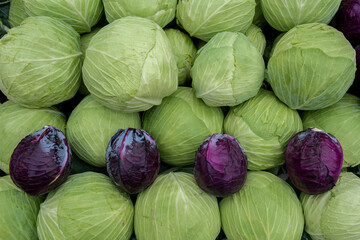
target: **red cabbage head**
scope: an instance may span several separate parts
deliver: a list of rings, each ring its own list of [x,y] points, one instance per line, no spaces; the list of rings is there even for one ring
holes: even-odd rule
[[[285,163],[289,176],[295,187],[305,193],[314,195],[323,193],[333,188],[338,180],[342,168],[343,160],[343,151],[339,142],[335,137],[328,133],[315,128],[309,128],[294,135],[288,143],[285,155]]]
[[[117,133],[112,137],[107,148],[106,154],[107,170],[108,174],[115,184],[128,193],[131,194],[139,193],[153,183],[157,176],[160,168],[160,155],[154,139],[147,131],[140,129],[128,128],[126,129],[119,129]]]
[[[196,158],[195,162],[194,175],[197,183],[201,189],[218,197],[224,197],[232,194],[240,190],[244,183],[245,183],[247,170],[247,156],[236,138],[226,134],[213,134],[205,139],[196,153]]]

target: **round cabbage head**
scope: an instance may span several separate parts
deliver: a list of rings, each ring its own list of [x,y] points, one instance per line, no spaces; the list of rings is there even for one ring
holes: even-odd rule
[[[6,35],[0,41],[0,89],[7,97],[17,103],[26,107],[33,108],[49,107],[69,99],[73,97],[78,89],[80,84],[81,62],[81,56],[79,40],[79,34],[69,25],[59,20],[43,16],[37,17],[29,17],[24,20],[20,26],[10,29]]]
[[[98,239],[112,239],[127,240],[130,238],[133,228],[134,207],[128,194],[118,189],[107,176],[99,173],[88,172],[71,175],[66,182],[57,189],[49,193],[45,201],[40,205],[40,209],[37,221],[37,230],[39,239],[44,240],[53,239],[60,240],[75,239],[79,240]]]
[[[255,96],[258,92],[264,79],[265,64],[261,54],[252,41],[243,34],[239,32],[224,32],[216,35],[203,47],[198,52],[193,66],[190,73],[193,80],[192,85],[196,92],[196,96],[202,99],[208,106],[235,106]]]
[[[344,154],[343,167],[353,167],[360,164],[360,141],[357,136],[360,136],[360,100],[358,97],[348,94],[346,94],[340,101],[329,107],[313,111],[305,111],[302,117],[304,129],[315,127],[331,134],[337,138],[341,144]]]
[[[67,137],[72,150],[74,151],[76,155],[86,162],[97,167],[106,167],[106,161],[105,157],[106,149],[112,136],[120,129],[125,129],[130,127],[135,128],[141,128],[141,123],[139,113],[123,113],[107,108],[95,101],[92,95],[89,95],[80,102],[72,112],[67,123]]]
[[[177,77],[178,71],[168,38],[160,26],[150,20],[138,17],[124,17],[113,22],[104,27],[93,37],[87,49],[82,71],[83,71],[83,79],[86,87],[96,100],[107,107],[116,110],[126,112],[135,112],[144,111],[155,105],[159,105],[163,98],[173,93],[177,89],[178,83]]]
[[[214,240],[220,232],[221,226],[219,207],[216,197],[201,190],[197,185],[194,177],[192,174],[181,172],[171,172],[159,176],[151,186],[139,194],[136,201],[135,208],[134,226],[135,234],[138,240],[178,240],[191,239]]]
[[[279,239],[296,240],[300,239],[303,232],[304,224],[304,218],[301,204],[297,196],[291,187],[284,181],[271,173],[259,171],[250,171],[247,175],[247,179],[243,187],[236,193],[221,200],[220,205],[220,210],[222,223],[222,227],[226,236],[229,240],[246,239]]]
[[[261,55],[263,55],[265,50],[266,44],[266,40],[265,36],[262,31],[259,27],[253,24],[252,24],[245,33],[246,36],[252,41],[259,51]]]
[[[309,23],[323,23],[328,24],[336,13],[340,5],[341,0],[319,0],[315,1],[311,0],[300,1],[292,0],[261,0],[262,11],[267,22],[274,28],[279,31],[287,31],[294,27],[298,25]]]
[[[180,166],[191,164],[195,162],[195,152],[204,140],[210,135],[217,133],[222,133],[224,115],[221,109],[207,106],[201,99],[196,98],[194,90],[187,87],[180,87],[177,91],[169,97],[165,98],[162,104],[153,108],[146,112],[143,118],[143,128],[153,136],[156,142],[160,152],[161,160],[169,165]]]
[[[283,36],[276,44],[268,63],[267,74],[267,79],[278,98],[285,103],[291,108],[305,110],[315,110],[327,107],[337,102],[342,98],[354,81],[356,68],[355,55],[355,51],[351,45],[341,32],[330,26],[319,23],[311,23],[297,26],[292,29]]]
[[[260,88],[258,95],[242,104],[231,109],[227,115],[224,122],[224,132],[238,139],[241,145],[244,149],[248,159],[248,169],[253,170],[263,170],[275,167],[281,165],[285,162],[285,152],[287,143],[293,135],[303,129],[302,122],[300,117],[296,110],[292,110],[283,103],[271,92]]]
[[[190,35],[190,36],[198,38],[204,41],[208,41],[215,35],[220,32],[227,31],[238,32],[236,31],[245,32],[250,26],[254,17],[256,4],[255,0],[234,0],[230,1],[226,0],[179,0],[177,7],[176,17],[178,24],[186,30]]]
[[[360,225],[360,179],[352,173],[348,172],[341,173],[336,185],[334,188],[322,194],[316,195],[309,195],[301,193],[300,197],[305,217],[305,231],[310,234],[311,238],[314,240],[340,240],[355,240],[359,239]]]
[[[61,20],[72,26],[78,33],[83,33],[91,31],[91,27],[95,25],[99,20],[102,15],[103,8],[103,4],[101,0],[36,0],[22,0],[27,14],[30,16],[47,16]]]
[[[0,110],[0,169],[6,173],[9,173],[9,163],[11,155],[18,144],[23,138],[47,125],[50,125],[56,127],[65,133],[66,118],[65,115],[54,108],[49,108],[33,109],[25,108],[11,101],[8,101],[1,105]]]
[[[37,240],[36,221],[42,199],[42,197],[36,196],[32,196],[27,194],[18,188],[12,181],[9,175],[0,178],[0,225],[1,239],[12,240],[21,240],[25,239],[30,240]]]
[[[163,28],[175,18],[175,13],[177,2],[177,0],[130,0],[103,0],[105,11],[106,18],[109,23],[113,22],[114,20],[128,16],[136,16],[149,19],[153,21]]]
[[[165,32],[169,40],[172,50],[174,54],[178,69],[178,84],[183,85],[191,79],[190,74],[190,70],[193,64],[196,54],[197,50],[194,44],[189,36],[181,31],[176,29],[172,29],[168,28],[170,29],[165,29]]]
[[[9,20],[8,18],[11,27],[15,27],[20,25],[23,20],[28,17],[28,15],[25,10],[25,8],[23,4],[24,0],[11,0],[10,3],[9,16]]]

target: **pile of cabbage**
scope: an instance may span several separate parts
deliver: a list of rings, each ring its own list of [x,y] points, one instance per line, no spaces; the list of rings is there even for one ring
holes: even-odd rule
[[[360,236],[360,97],[358,90],[360,75],[356,72],[360,49],[360,0],[321,0],[315,1],[273,0],[12,0],[0,4],[0,101],[0,239],[81,240],[95,239],[182,240],[248,239],[289,240],[321,239],[330,240],[358,240]],[[311,194],[300,191],[285,164],[285,153],[291,137],[309,128],[316,128],[336,138],[341,145],[341,162],[335,167],[339,170],[330,189],[318,194]],[[223,134],[241,147],[243,163],[240,168],[204,166],[198,172],[197,154],[201,151],[202,158],[217,162],[230,161],[225,153],[212,151],[206,141],[214,134]],[[228,177],[245,168],[241,184],[233,193],[222,196],[207,191],[205,177],[214,186],[214,179],[206,174],[215,173],[217,179]],[[58,148],[46,148],[58,166],[64,164],[59,172],[53,173],[55,167],[49,163],[37,165],[31,147],[22,152],[22,144],[34,144],[46,135]],[[315,165],[319,175],[330,177],[334,173],[322,165]],[[48,128],[65,135],[60,142],[46,133]],[[320,176],[300,172],[301,177],[310,176],[307,180],[322,184]],[[109,165],[111,154],[128,154],[134,158],[120,158]],[[128,189],[137,182],[144,184],[134,190]],[[230,142],[224,144],[227,153],[231,153]],[[232,179],[223,179],[229,183],[221,188],[231,187]],[[133,149],[138,146],[145,150],[141,153]],[[68,155],[61,154],[64,145]],[[203,175],[202,185],[197,174]],[[12,162],[20,158],[21,165]]]

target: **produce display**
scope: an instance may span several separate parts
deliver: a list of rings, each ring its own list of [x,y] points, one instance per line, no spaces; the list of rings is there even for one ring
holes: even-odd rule
[[[0,4],[0,240],[360,240],[360,0],[60,0],[2,0]]]

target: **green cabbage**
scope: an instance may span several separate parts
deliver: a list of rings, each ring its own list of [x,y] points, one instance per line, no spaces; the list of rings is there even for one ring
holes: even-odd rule
[[[124,113],[112,110],[107,108],[95,101],[93,97],[89,95],[80,102],[72,112],[67,123],[67,137],[72,150],[84,161],[92,165],[99,167],[106,167],[106,162],[105,155],[107,147],[111,138],[120,128],[125,129],[129,127],[136,128],[141,128],[141,121],[138,113]]]
[[[28,17],[28,15],[25,10],[25,8],[23,4],[24,0],[11,0],[10,3],[9,16],[9,20],[8,18],[11,27],[15,27],[20,25],[23,20]]]
[[[105,106],[115,110],[126,112],[134,112],[143,111],[161,103],[163,97],[168,96],[176,90],[178,85],[178,72],[174,55],[173,55],[169,41],[164,31],[156,24],[150,20],[138,17],[124,17],[109,24],[100,30],[92,39],[87,49],[83,67],[83,79],[86,87],[96,100]]]
[[[99,20],[102,14],[103,9],[103,5],[101,0],[22,0],[27,14],[30,16],[47,16],[55,18],[62,20],[72,26],[77,32],[82,33],[91,31],[91,27],[95,25]]]
[[[259,171],[250,171],[247,175],[247,179],[243,187],[236,193],[228,197],[222,199],[220,203],[220,210],[222,223],[222,227],[228,240],[237,240],[241,239],[262,240],[266,239],[273,240],[300,240],[304,226],[304,217],[300,201],[292,188],[284,181],[271,173]]]
[[[33,109],[25,108],[11,101],[7,101],[1,105],[0,110],[0,169],[6,173],[9,173],[9,162],[13,151],[20,141],[26,136],[38,130],[47,125],[51,125],[58,128],[65,133],[65,128],[66,120],[65,115],[54,108],[49,108]]]
[[[194,90],[187,87],[179,87],[175,93],[164,99],[162,104],[151,109],[145,112],[143,119],[143,128],[153,136],[156,142],[160,152],[161,160],[168,164],[176,166],[182,166],[194,163],[195,159],[195,152],[206,137],[215,133],[222,133],[223,121],[224,116],[220,108],[209,107],[200,99],[196,98]]]
[[[252,41],[259,51],[262,56],[263,56],[266,45],[266,40],[265,36],[260,28],[253,24],[252,24],[245,33],[246,36]]]
[[[219,233],[221,228],[219,208],[216,197],[206,193],[197,186],[194,176],[192,174],[180,172],[171,172],[166,174],[160,175],[150,187],[138,195],[135,206],[135,210],[134,227],[136,236],[138,240],[182,240],[189,239],[214,240]]]
[[[45,201],[41,204],[39,214],[37,220],[37,231],[40,240],[47,240],[51,239],[62,240],[74,239],[79,240],[86,240],[93,239],[99,240],[108,239],[127,240],[130,238],[133,228],[134,207],[128,194],[118,189],[108,177],[100,173],[87,172],[79,174],[70,175],[67,181],[54,191],[50,192]]]
[[[48,17],[41,16],[37,17],[29,17],[24,20],[20,26],[10,29],[6,35],[0,41],[0,89],[7,97],[17,103],[26,107],[35,108],[48,107],[60,103],[73,97],[78,89],[80,84],[81,62],[81,56],[79,40],[80,36],[72,27],[61,21]]]
[[[255,0],[231,0],[233,1],[225,0],[179,0],[177,8],[176,17],[179,25],[185,29],[189,34],[204,41],[208,41],[219,32],[227,31],[238,32],[236,31],[244,32],[249,28],[254,17],[256,4]]]
[[[169,23],[175,18],[175,12],[176,8],[177,0],[122,0],[103,0],[105,11],[107,21],[110,23],[117,19],[128,16],[136,16],[146,18],[152,20],[163,28]]]
[[[342,98],[354,81],[356,67],[355,58],[355,51],[343,34],[332,27],[323,24],[315,23],[298,25],[281,37],[281,38],[275,45],[270,59],[268,63],[267,75],[267,79],[278,98],[285,103],[291,108],[305,110],[315,110],[327,107],[337,102]]]
[[[340,174],[340,176],[334,188],[322,194],[316,195],[308,195],[301,192],[300,199],[303,207],[305,219],[305,231],[310,234],[312,240],[358,240],[360,231],[360,179],[352,173],[345,172]]]
[[[37,240],[36,221],[38,212],[40,208],[40,204],[42,201],[42,197],[36,196],[32,196],[27,194],[18,188],[12,181],[9,175],[0,178],[0,239],[7,240]]]
[[[307,23],[323,23],[328,24],[331,20],[337,11],[340,5],[341,0],[307,0],[303,1],[291,0],[261,0],[261,5],[264,16],[268,23],[274,28],[280,31],[287,31],[296,26]]]
[[[302,118],[303,120],[304,129],[311,127],[316,127],[333,135],[338,139],[342,147],[344,156],[343,167],[353,167],[360,164],[360,138],[359,140],[360,132],[360,100],[358,97],[348,94],[346,94],[340,101],[329,107],[323,109],[312,111],[305,111]]]
[[[193,64],[197,51],[190,37],[186,34],[176,29],[165,29],[165,32],[169,40],[172,50],[174,54],[178,69],[178,81],[179,85],[183,85],[191,79],[190,74],[190,70]]]
[[[216,35],[203,47],[198,52],[193,66],[190,73],[193,80],[192,85],[196,92],[196,96],[202,99],[208,106],[235,106],[249,99],[257,94],[264,79],[265,64],[261,54],[251,40],[241,33],[228,32],[224,32]]]
[[[244,103],[231,109],[227,115],[224,122],[224,132],[238,139],[241,145],[244,149],[248,159],[248,168],[252,170],[263,170],[282,165],[285,161],[285,152],[287,143],[293,135],[302,130],[303,128],[301,119],[297,111],[289,108],[283,103],[271,92],[260,88],[258,95]]]

